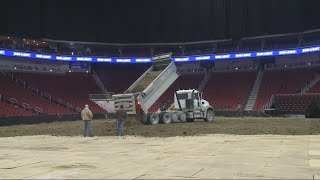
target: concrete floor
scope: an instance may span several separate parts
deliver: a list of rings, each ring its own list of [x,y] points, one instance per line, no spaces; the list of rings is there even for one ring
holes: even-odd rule
[[[94,138],[39,136],[0,138],[0,175],[1,179],[13,178],[18,179],[86,178],[96,179],[101,178],[124,179],[179,179],[228,178],[259,179],[263,178],[310,179],[320,179],[320,135],[314,136],[289,136],[255,135],[246,136],[234,135],[208,135],[206,136],[180,137],[166,138],[152,138],[130,137],[123,138],[113,137],[92,137]]]

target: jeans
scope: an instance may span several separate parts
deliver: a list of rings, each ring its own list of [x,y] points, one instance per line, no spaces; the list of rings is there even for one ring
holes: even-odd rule
[[[116,121],[117,129],[116,135],[119,136],[123,136],[124,134],[124,129],[123,131],[124,125],[124,121],[121,119],[119,119]]]
[[[242,109],[238,109],[237,112],[237,117],[240,117],[240,115],[242,119],[243,117],[243,113]]]
[[[88,128],[89,132],[90,137],[92,137],[93,136],[92,131],[92,122],[90,121],[84,121],[84,137],[86,137],[87,131]]]

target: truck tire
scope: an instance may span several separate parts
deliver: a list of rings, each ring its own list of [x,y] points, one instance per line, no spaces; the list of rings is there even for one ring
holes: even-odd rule
[[[180,121],[179,120],[178,113],[171,113],[171,116],[172,122],[176,123]]]
[[[179,120],[182,122],[187,122],[187,117],[186,113],[182,112],[180,113],[179,114]]]
[[[187,122],[194,122],[196,120],[192,118],[187,118]]]
[[[170,113],[166,112],[165,112],[161,114],[161,122],[165,124],[169,124],[172,123],[172,117]]]
[[[206,117],[204,120],[206,122],[213,122],[214,118],[214,111],[212,110],[207,110]]]
[[[148,122],[152,125],[160,124],[159,123],[159,114],[157,113],[152,113],[150,114],[149,114],[148,118]]]

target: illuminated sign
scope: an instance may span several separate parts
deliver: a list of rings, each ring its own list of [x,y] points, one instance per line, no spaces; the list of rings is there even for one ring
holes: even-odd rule
[[[237,58],[250,57],[251,57],[251,53],[242,53],[240,54],[235,54],[236,59]]]
[[[126,63],[131,62],[131,59],[116,59],[116,62]]]
[[[151,62],[151,58],[138,58],[140,59],[135,59],[135,62]]]
[[[92,58],[90,57],[76,57],[76,60],[79,61],[92,61]]]
[[[256,56],[273,56],[273,51],[270,51],[266,52],[258,52],[257,51]]]
[[[56,56],[56,60],[70,61],[72,60],[72,57],[58,56]]]
[[[149,57],[133,58],[121,58],[99,57],[92,57],[72,56],[68,56],[49,54],[43,54],[27,52],[2,49],[0,49],[0,56],[10,56],[22,58],[34,58],[44,60],[70,61],[73,62],[97,62],[120,63],[149,63],[155,60]],[[229,54],[214,54],[198,56],[194,56],[174,57],[172,59],[173,62],[188,62],[199,61],[216,60],[220,60],[242,58],[251,58],[269,56],[277,56],[294,55],[308,53],[316,52],[320,52],[320,46],[314,46],[310,47],[306,47],[294,49],[274,50],[254,52],[233,53]],[[170,54],[164,54],[165,57],[170,56]]]
[[[215,59],[229,59],[230,58],[230,54],[226,54],[228,55],[215,55]]]
[[[283,51],[279,51],[279,55],[284,55],[293,54],[297,54],[297,50],[281,50]]]
[[[51,59],[52,56],[51,55],[41,54],[35,54],[35,57],[41,59]]]
[[[30,57],[32,55],[30,53],[18,52],[13,52],[13,56],[27,57]]]
[[[174,61],[179,62],[189,61],[189,58],[187,57],[185,58],[175,58]]]
[[[319,51],[320,49],[320,47],[314,47],[310,48],[304,48],[302,49],[302,53],[313,52]]]
[[[210,60],[210,56],[198,56],[200,57],[195,57],[195,60]]]
[[[110,58],[97,58],[97,62],[112,62],[112,59]]]

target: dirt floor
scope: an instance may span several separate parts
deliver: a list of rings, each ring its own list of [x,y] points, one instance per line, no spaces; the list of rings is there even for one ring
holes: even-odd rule
[[[144,125],[139,122],[132,120],[128,120],[125,124],[125,133],[129,135],[151,137],[161,137],[184,136],[188,136],[206,134],[233,134],[242,135],[265,134],[297,135],[311,135],[320,134],[320,119],[298,119],[276,118],[237,118],[233,118],[217,117],[213,123],[206,123],[200,120],[192,123],[179,123],[164,125],[166,124],[152,125]],[[83,126],[83,122],[79,120],[80,121],[46,123],[30,125],[17,125],[0,127],[0,137],[2,137],[36,135],[70,136],[77,136],[82,135]],[[111,136],[115,135],[115,120],[94,120],[93,125],[93,131],[95,136]]]

